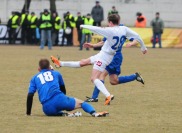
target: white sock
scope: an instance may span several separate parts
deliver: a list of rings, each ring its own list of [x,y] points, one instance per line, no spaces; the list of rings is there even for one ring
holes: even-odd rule
[[[71,67],[76,68],[80,67],[80,62],[78,61],[69,61],[65,62],[61,61],[60,64],[61,66],[66,67]]]
[[[95,79],[94,82],[95,86],[107,97],[111,95],[110,94],[103,83],[98,79]]]

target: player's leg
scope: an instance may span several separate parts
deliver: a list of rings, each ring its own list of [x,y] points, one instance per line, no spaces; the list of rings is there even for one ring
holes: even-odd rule
[[[90,57],[86,59],[83,59],[79,61],[59,61],[56,57],[52,56],[51,57],[52,62],[58,67],[70,67],[77,68],[89,65],[94,64],[96,60],[97,60],[100,55],[100,53],[97,53],[99,54]]]
[[[59,94],[55,96],[49,100],[44,103],[42,103],[43,108],[43,112],[48,116],[62,116],[63,112],[62,113],[63,108],[61,107],[59,106],[61,106],[65,103],[64,100],[65,99],[66,99],[65,95],[64,94],[60,94],[59,96]],[[63,100],[63,101],[60,100],[64,99]]]
[[[114,85],[130,82],[136,80],[142,83],[143,84],[144,84],[144,80],[143,79],[139,73],[132,74],[127,76],[119,76],[118,78],[118,76],[121,72],[122,58],[123,57],[118,54],[118,58],[117,56],[115,57],[114,57],[113,61],[109,64],[110,65],[106,67],[106,69],[109,74],[110,83],[113,85]]]
[[[127,76],[119,76],[119,78],[116,74],[112,74],[111,76],[110,74],[109,80],[110,78],[110,82],[113,86],[114,85],[130,82],[136,80],[136,74],[134,74]]]
[[[52,56],[51,55],[51,59],[54,64],[58,67],[68,67],[77,68],[89,65],[91,65],[91,61],[90,58],[79,60],[81,61],[59,61],[56,57]]]
[[[86,102],[83,101],[79,99],[75,98],[75,109],[82,108],[85,112],[90,114],[94,117],[103,117],[108,115],[109,113],[105,111],[101,112],[96,112],[95,108],[91,105]]]
[[[115,97],[109,93],[105,86],[100,80],[100,76],[102,72],[104,72],[105,69],[107,65],[109,65],[113,58],[113,55],[109,55],[104,53],[99,53],[101,54],[98,54],[94,56],[93,56],[90,58],[92,63],[94,63],[93,69],[92,72],[91,80],[98,89],[106,96],[105,105],[109,105],[112,98],[113,97]]]
[[[95,117],[102,117],[108,115],[109,113],[105,111],[106,112],[96,112],[93,106],[79,99],[71,97],[69,97],[61,93],[55,96],[45,103],[41,104],[43,105],[43,109],[44,113],[48,116],[69,116],[73,117],[80,116],[80,113],[64,113],[63,110],[70,111],[72,111],[76,109],[81,108],[86,112],[90,114]]]
[[[87,97],[86,103],[87,102],[98,102],[98,98],[100,91],[95,85],[92,95],[92,97]],[[102,83],[104,84],[104,81],[106,77],[108,74],[108,73],[105,69],[105,71],[101,73],[100,78],[99,78]]]
[[[140,74],[138,73],[134,73],[136,74],[132,74],[127,76],[119,76],[118,78],[117,74],[112,74],[109,76],[110,82],[113,86],[114,85],[126,83],[137,80],[137,81],[142,83],[143,84],[144,84],[144,80]]]
[[[111,100],[113,98],[113,94],[112,96],[106,88],[105,85],[101,82],[99,78],[102,72],[96,69],[93,69],[92,71],[92,75],[91,80],[98,89],[106,96],[105,105],[109,105]]]

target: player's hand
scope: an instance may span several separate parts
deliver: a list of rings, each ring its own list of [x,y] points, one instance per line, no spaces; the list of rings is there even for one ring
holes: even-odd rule
[[[84,43],[83,46],[85,48],[93,48],[93,44],[89,43]]]

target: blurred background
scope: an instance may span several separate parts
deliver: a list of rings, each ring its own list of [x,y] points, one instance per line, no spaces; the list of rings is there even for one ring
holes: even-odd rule
[[[181,10],[182,1],[180,0],[100,0],[100,4],[103,8],[104,10],[104,18],[106,22],[108,11],[111,10],[112,6],[115,6],[121,16],[121,21],[125,24],[129,26],[134,26],[134,24],[136,17],[136,12],[142,12],[146,17],[148,21],[149,22],[154,18],[155,12],[160,12],[163,19],[166,27],[182,27],[182,8]],[[78,11],[82,13],[84,15],[91,12],[92,8],[95,4],[95,0],[56,0],[56,5],[57,10],[60,15],[61,15],[66,12],[69,11],[74,15],[76,15]],[[1,10],[0,14],[2,22],[5,23],[7,22],[12,11],[17,11],[21,12],[23,6],[25,2],[25,0],[1,0],[0,9]],[[30,8],[29,9],[30,11],[34,11],[37,15],[46,8],[46,9],[50,9],[50,4],[50,0],[31,0]],[[150,24],[151,23],[147,23],[147,26],[150,26]],[[51,0],[51,1],[55,1],[55,0]]]
[[[100,22],[101,26],[103,26],[107,26],[107,18],[109,14],[119,14],[121,17],[121,23],[127,26],[136,28],[132,29],[137,32],[141,35],[145,42],[148,47],[154,47],[152,40],[156,40],[156,44],[160,39],[163,40],[163,47],[182,47],[181,45],[182,41],[181,37],[182,31],[181,32],[182,24],[182,9],[181,11],[182,0],[130,0],[70,0],[1,0],[0,9],[1,10],[0,14],[1,24],[7,25],[9,21],[13,11],[19,14],[19,21],[18,25],[21,26],[21,29],[17,30],[16,28],[16,40],[22,37],[21,32],[22,29],[21,23],[22,18],[21,15],[26,12],[31,15],[32,11],[36,15],[39,20],[43,11],[44,13],[44,9],[49,10],[51,17],[53,12],[56,12],[60,18],[61,27],[57,36],[57,40],[56,45],[72,45],[77,46],[81,45],[81,39],[77,39],[79,35],[78,30],[74,29],[76,28],[76,22],[75,18],[78,16],[78,12],[85,18],[89,13],[94,20],[93,26],[94,25],[100,26],[100,25],[95,24],[96,21],[93,15],[94,14],[93,9],[95,5],[96,7],[97,1],[102,8],[103,12],[101,15],[96,12],[95,13],[96,16],[101,16],[101,20]],[[154,32],[151,28],[155,28],[151,23],[153,19],[155,19],[157,11],[159,13],[163,23],[161,37],[154,36]],[[71,25],[71,33],[72,37],[64,36],[65,31],[66,27],[64,24],[65,17],[68,12],[72,15],[72,21],[75,25]],[[95,43],[102,39],[98,36],[93,36],[91,41]],[[0,39],[2,40],[8,37],[8,34],[4,33],[3,35],[0,35]],[[139,24],[144,18],[145,24],[141,26],[136,24],[138,20]],[[31,44],[29,40],[27,44]],[[62,42],[62,37],[65,38]],[[5,27],[2,29],[5,31]],[[41,36],[41,33],[37,36]],[[40,38],[38,37],[38,43]],[[69,44],[67,44],[67,39],[68,41]],[[21,42],[15,42],[18,43],[23,43]],[[83,24],[85,24],[83,19]],[[138,17],[142,16],[142,18]],[[40,26],[40,24],[36,28]]]

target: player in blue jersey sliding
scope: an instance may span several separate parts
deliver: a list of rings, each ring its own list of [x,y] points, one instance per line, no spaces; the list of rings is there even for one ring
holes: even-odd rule
[[[121,84],[133,81],[135,80],[144,84],[144,81],[140,74],[137,72],[134,74],[133,74],[126,76],[119,76],[120,74],[121,68],[120,68],[122,64],[123,58],[122,52],[122,47],[120,47],[116,52],[116,53],[113,58],[112,62],[107,66],[105,70],[100,76],[100,80],[104,83],[104,81],[107,75],[109,74],[109,79],[111,84],[114,85]],[[89,97],[87,96],[86,102],[98,102],[98,98],[100,91],[95,85],[92,95],[92,97]],[[89,45],[89,47],[93,47],[94,48],[102,46],[106,40],[106,38],[102,38],[104,39],[100,42],[96,44],[91,44],[85,43],[85,45]],[[131,42],[129,43],[128,44],[127,42],[126,47],[130,47],[138,44],[138,42],[132,38],[125,38],[127,39]],[[124,26],[122,25],[121,25],[119,26]]]
[[[66,90],[64,82],[61,74],[58,72],[50,69],[50,64],[48,60],[46,59],[41,59],[39,62],[40,72],[33,76],[30,82],[29,89],[27,97],[27,108],[26,113],[27,115],[31,115],[31,111],[33,100],[34,93],[37,91],[38,92],[39,100],[40,101],[42,105],[43,111],[47,116],[61,116],[66,114],[68,116],[77,116],[77,114],[71,113],[65,113],[63,112],[64,110],[69,111],[76,110],[74,109],[82,108],[85,112],[90,114],[94,117],[103,117],[108,115],[109,113],[105,111],[103,112],[96,112],[94,108],[89,104],[88,103],[76,98],[69,97],[65,95],[66,91],[63,94],[62,90]]]

